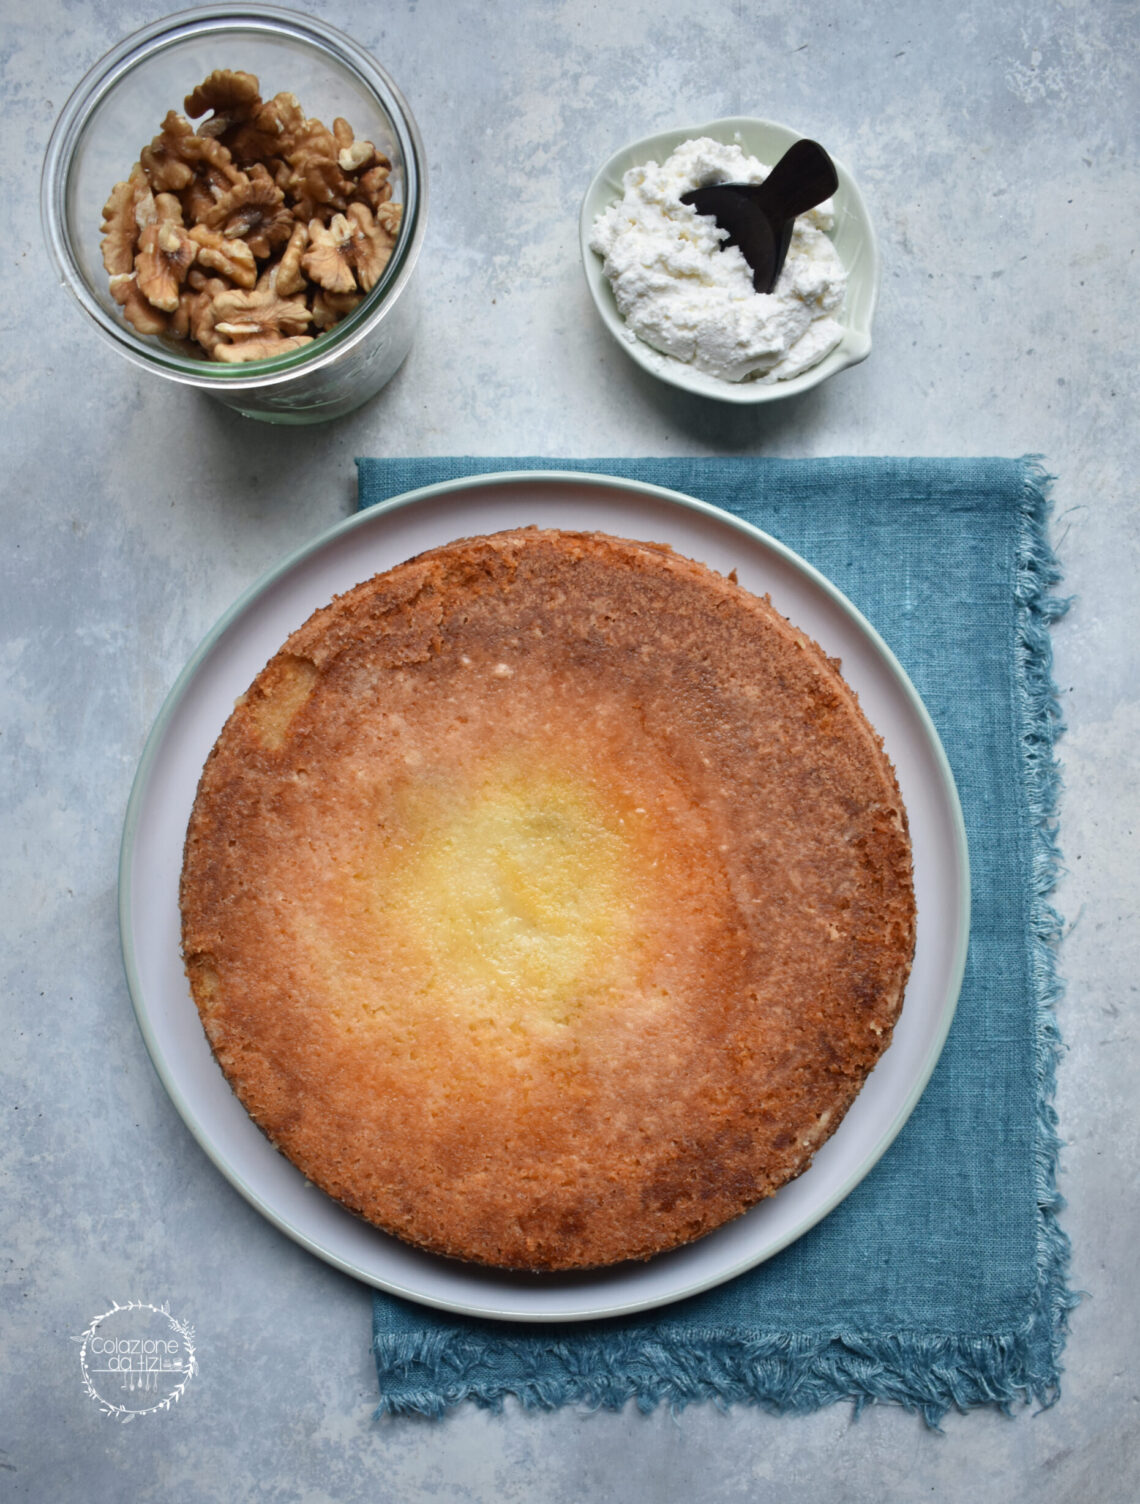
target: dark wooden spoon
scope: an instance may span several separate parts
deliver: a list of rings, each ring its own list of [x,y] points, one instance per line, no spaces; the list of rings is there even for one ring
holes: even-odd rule
[[[789,148],[762,184],[728,183],[699,188],[682,194],[680,202],[694,206],[698,214],[713,217],[720,228],[729,232],[720,249],[737,244],[753,272],[753,285],[756,292],[770,293],[776,285],[788,251],[795,218],[833,195],[839,186],[835,167],[825,150],[813,140],[802,139]]]

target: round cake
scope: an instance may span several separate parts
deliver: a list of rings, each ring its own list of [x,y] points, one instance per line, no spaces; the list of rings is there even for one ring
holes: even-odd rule
[[[311,1180],[361,1217],[425,1250],[506,1269],[579,1270],[647,1257],[705,1235],[798,1176],[837,1126],[892,1036],[914,948],[915,914],[906,816],[887,755],[834,662],[769,604],[666,547],[595,534],[525,529],[450,543],[366,581],[317,612],[291,636],[238,703],[204,768],[187,835],[181,889],[184,961],[207,1037],[234,1091],[269,1138]]]

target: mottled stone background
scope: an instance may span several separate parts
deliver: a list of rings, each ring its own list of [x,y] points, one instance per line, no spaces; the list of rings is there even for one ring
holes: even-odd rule
[[[332,0],[321,12],[377,54],[407,94],[428,146],[432,202],[422,269],[425,317],[412,355],[386,393],[358,414],[319,431],[268,430],[138,374],[101,342],[52,279],[38,225],[37,175],[51,125],[79,76],[120,36],[162,13],[147,3],[0,0],[4,303],[3,713],[0,722],[4,957],[2,1200],[4,1215],[0,1497],[41,1501],[612,1500],[946,1501],[1129,1504],[1140,1495],[1137,1384],[1137,976],[1138,527],[1136,493],[1137,6],[1112,0],[966,0],[960,5],[712,0],[537,0],[521,11],[465,0]],[[1063,1029],[1068,1045],[1058,1092],[1074,1282],[1092,1293],[1074,1315],[1062,1402],[1045,1414],[951,1416],[941,1437],[895,1409],[778,1420],[759,1413],[489,1415],[467,1408],[441,1424],[373,1421],[368,1291],[298,1248],[255,1213],[208,1162],[169,1103],[144,1051],[121,972],[115,906],[117,847],[130,781],[148,729],[181,664],[220,613],[267,565],[353,509],[356,453],[613,455],[748,453],[1043,454],[1056,477],[1056,534],[1076,605],[1054,634],[1065,718]],[[576,211],[595,166],[630,137],[735,112],[772,116],[822,140],[855,170],[882,235],[884,281],[871,360],[805,397],[756,411],[721,409],[658,386],[608,341],[589,304],[578,261]],[[82,1395],[75,1335],[113,1300],[166,1301],[195,1325],[202,1368],[178,1411],[117,1426]]]

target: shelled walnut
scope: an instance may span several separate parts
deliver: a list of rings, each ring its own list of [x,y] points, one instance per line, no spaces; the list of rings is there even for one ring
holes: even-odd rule
[[[403,206],[392,201],[391,162],[369,141],[357,140],[349,122],[337,116],[331,129],[307,116],[295,96],[284,91],[263,102],[257,77],[242,71],[216,69],[184,98],[185,115],[170,109],[124,182],[114,185],[103,211],[102,252],[114,299],[137,332],[180,340],[201,357],[229,364],[266,359],[314,342],[354,309],[382,277],[399,234]]]

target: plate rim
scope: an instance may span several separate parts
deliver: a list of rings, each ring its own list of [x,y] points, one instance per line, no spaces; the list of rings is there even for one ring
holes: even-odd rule
[[[151,1062],[175,1110],[212,1163],[253,1208],[294,1241],[334,1267],[374,1288],[447,1313],[508,1322],[570,1324],[663,1308],[716,1287],[769,1260],[825,1218],[874,1169],[913,1112],[939,1060],[957,1008],[969,946],[971,903],[969,851],[963,813],[951,766],[931,716],[898,658],[876,629],[840,589],[807,560],[764,530],[717,506],[668,487],[593,471],[527,469],[474,473],[418,487],[356,511],[299,545],[256,578],[207,631],[173,682],[149,731],[133,778],[125,814],[118,863],[118,917],[123,965],[134,1014]],[[132,922],[133,859],[140,818],[154,765],[173,717],[202,665],[224,635],[262,595],[301,564],[348,533],[392,514],[458,492],[498,487],[516,488],[553,483],[635,494],[703,515],[730,527],[771,552],[821,591],[871,644],[904,695],[932,754],[953,832],[957,874],[957,929],[935,1029],[919,1069],[887,1126],[833,1193],[755,1256],[751,1254],[672,1293],[623,1300],[585,1310],[540,1313],[479,1305],[422,1293],[392,1279],[384,1279],[327,1246],[276,1210],[212,1141],[170,1069],[147,1010],[136,955]]]

